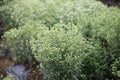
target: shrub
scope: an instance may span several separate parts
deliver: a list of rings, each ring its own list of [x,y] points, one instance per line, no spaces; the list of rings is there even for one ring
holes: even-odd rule
[[[119,32],[120,28],[119,30],[119,19],[120,21],[119,13],[119,9],[111,7],[112,8],[107,9],[107,10],[102,12],[102,14],[101,14],[93,19],[92,20],[89,24],[90,29],[88,28],[89,33],[87,33],[87,34],[91,33],[90,34],[88,37],[88,39],[92,39],[99,40],[100,44],[101,48],[102,46],[101,52],[95,53],[88,56],[87,56],[85,60],[83,60],[83,64],[84,64],[83,68],[83,72],[87,77],[87,79],[96,79],[94,78],[101,79],[119,79],[118,73],[116,74],[117,70],[119,73],[119,55],[120,57],[119,52],[119,44],[118,44],[120,40],[119,39],[119,34],[120,36]],[[113,69],[116,68],[116,70],[115,71],[111,69]],[[86,73],[89,71],[91,73]],[[90,67],[91,71],[89,69]],[[113,74],[114,72],[115,74],[115,75]],[[95,42],[94,40],[93,42]],[[100,56],[101,54],[101,58]],[[92,67],[94,68],[91,68]]]
[[[112,72],[114,75],[115,76],[119,78],[120,76],[120,57],[116,58],[118,59],[115,59],[114,63],[112,65]]]
[[[57,21],[58,23],[58,20],[56,16],[57,14],[57,8],[59,8],[59,6],[61,3],[61,1],[57,0],[58,1],[49,0],[51,1],[47,0],[34,0],[28,1],[30,0],[20,1],[22,0],[16,1],[15,0],[11,2],[7,7],[8,14],[10,15],[10,19],[11,21],[7,23],[9,23],[9,27],[16,27],[16,28],[20,26],[22,26],[28,22],[29,20],[36,21],[39,23],[47,25],[49,27],[56,23]]]
[[[75,80],[80,79],[81,75],[82,76],[81,72],[81,68],[80,70],[82,64],[81,63],[83,62],[81,62],[84,58],[86,56],[92,52],[93,49],[94,51],[94,47],[88,44],[86,44],[86,39],[82,37],[82,35],[77,28],[78,27],[70,26],[63,26],[67,29],[60,28],[59,25],[56,29],[56,27],[51,30],[42,31],[41,33],[37,34],[37,36],[36,38],[32,38],[31,43],[32,48],[34,56],[35,54],[36,56],[36,57],[41,63],[41,67],[43,71],[45,76],[50,80]]]
[[[75,25],[79,24],[83,24],[88,22],[88,20],[91,21],[88,18],[88,16],[94,17],[100,13],[102,13],[103,9],[104,11],[106,7],[104,6],[100,3],[96,1],[92,0],[88,0],[84,1],[80,0],[65,0],[67,1],[61,0],[62,1],[56,0],[57,1],[49,0],[34,0],[28,1],[30,0],[20,1],[15,1],[15,0],[8,4],[9,5],[5,8],[7,9],[7,13],[11,16],[9,16],[8,25],[10,27],[16,27],[22,26],[27,23],[27,21],[31,20],[33,21],[37,21],[37,22],[45,25],[50,28],[51,27],[60,22],[64,23],[65,24],[71,24]]]
[[[22,28],[16,29],[12,29],[9,31],[5,33],[4,38],[5,36],[7,46],[3,46],[9,48],[11,52],[13,57],[17,62],[21,62],[25,60],[26,59],[30,59],[28,60],[32,61],[34,56],[40,61],[42,65],[41,66],[44,73],[48,79],[53,80],[59,79],[59,80],[63,79],[70,80],[77,78],[82,78],[79,76],[82,76],[80,66],[82,65],[81,62],[85,56],[91,53],[94,48],[92,45],[86,44],[86,42],[87,42],[85,38],[83,38],[81,33],[78,29],[77,31],[78,28],[74,26],[73,27],[68,25],[62,24],[57,24],[52,30],[48,30],[50,29],[40,27],[40,26],[44,26],[36,23],[31,22],[33,23],[26,24],[24,27],[24,29]],[[25,26],[29,26],[29,28],[27,27]],[[32,55],[33,54],[35,55]]]
[[[83,71],[81,72],[84,76],[83,75],[83,79],[99,79],[97,80],[106,79],[119,79],[120,75],[119,77],[119,70],[120,72],[119,65],[119,59],[116,58],[115,59],[114,54],[109,53],[106,51],[102,49],[100,49],[96,51],[98,53],[94,53],[89,55],[84,59],[83,59],[82,63],[83,65],[81,69]],[[100,50],[102,51],[99,51]]]
[[[110,7],[112,8],[108,8],[100,3],[97,2],[93,0],[68,0],[61,2],[63,1],[44,0],[46,1],[40,0],[31,1],[27,0],[23,1],[19,0],[21,1],[14,1],[8,4],[14,4],[7,7],[11,22],[8,21],[9,25],[13,27],[17,27],[17,29],[11,29],[10,31],[6,32],[4,36],[6,40],[6,42],[4,46],[6,49],[6,47],[10,49],[12,54],[17,61],[19,62],[27,58],[27,59],[31,60],[34,55],[38,61],[41,62],[41,67],[44,73],[45,77],[46,77],[50,80],[63,80],[96,79],[118,79],[119,75],[119,53],[120,44],[118,43],[120,42],[119,35],[120,37],[119,30],[119,25],[120,17],[119,10],[116,8]],[[44,27],[49,27],[49,30],[48,28]]]
[[[112,53],[108,53],[105,49],[100,46],[100,43],[99,45],[97,44],[95,52],[94,50],[93,53],[85,57],[82,62],[83,65],[81,69],[82,69],[82,72],[81,72],[84,76],[83,75],[83,79],[87,79],[88,80],[88,79],[92,80],[97,79],[97,80],[112,79],[117,79],[115,78],[119,79],[117,77],[112,74],[112,69],[111,65],[114,59],[111,54]]]
[[[20,30],[14,29],[12,29],[4,34],[5,42],[3,46],[5,48],[6,48],[10,49],[12,57],[18,62],[22,62],[27,59],[31,61],[32,61],[33,57],[31,48],[29,43],[32,36],[33,38],[36,34],[34,33],[39,32],[40,32],[42,28],[40,26],[42,25],[36,24],[33,26],[35,27],[31,26],[30,27],[31,23],[28,24],[27,23],[24,27],[24,29],[20,28],[18,29]],[[32,24],[34,24],[33,22]],[[29,29],[28,27],[29,25]]]
[[[102,15],[95,19],[95,23],[94,21],[92,25],[93,26],[93,30],[95,33],[94,35],[102,39],[103,39],[105,40],[101,40],[101,43],[104,45],[102,46],[107,48],[107,52],[109,53],[109,56],[111,56],[111,61],[109,61],[110,67],[111,69],[112,70],[111,65],[113,64],[117,64],[116,63],[119,64],[119,61],[118,62],[117,61],[118,60],[119,60],[119,55],[120,56],[119,52],[120,50],[119,51],[120,46],[119,41],[120,43],[119,35],[120,37],[120,32],[119,34],[120,29],[119,24],[120,26],[119,20],[120,22],[119,11],[120,13],[119,9],[111,7],[112,8],[108,8],[110,9],[103,14],[105,15]],[[120,69],[116,66],[118,69],[118,70]],[[111,74],[112,74],[112,72],[111,70]],[[96,29],[98,30],[95,30]]]

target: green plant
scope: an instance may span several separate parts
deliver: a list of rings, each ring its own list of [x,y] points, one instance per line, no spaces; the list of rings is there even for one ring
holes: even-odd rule
[[[9,49],[13,58],[18,62],[22,62],[27,59],[31,61],[32,61],[32,60],[34,56],[32,54],[32,50],[29,43],[31,38],[31,37],[35,37],[36,33],[36,32],[40,32],[42,29],[43,28],[39,27],[43,25],[32,23],[33,24],[35,25],[31,25],[31,23],[28,23],[30,24],[26,24],[24,27],[24,29],[20,28],[18,29],[20,30],[15,29],[11,29],[11,30],[6,32],[4,35],[5,41],[2,47],[5,48]],[[28,27],[29,25],[29,29]]]
[[[29,20],[36,21],[39,23],[47,25],[49,27],[50,27],[59,21],[57,17],[56,17],[59,6],[62,2],[57,0],[58,1],[49,0],[51,1],[45,0],[47,1],[39,0],[34,0],[28,1],[30,0],[20,1],[22,0],[16,1],[15,0],[13,1],[12,2],[8,4],[7,8],[6,8],[8,12],[6,12],[10,15],[10,19],[9,17],[10,21],[9,20],[8,25],[9,27],[13,27],[18,28],[16,27],[22,26],[28,22]]]
[[[111,65],[113,62],[114,61],[113,54],[112,54],[107,51],[106,50],[106,49],[101,47],[100,42],[95,43],[97,42],[95,41],[94,40],[95,44],[92,44],[95,46],[95,50],[92,52],[93,53],[87,56],[83,59],[82,64],[83,64],[81,70],[83,71],[81,72],[84,76],[83,75],[83,79],[87,79],[88,80],[88,79],[92,80],[97,79],[97,80],[112,79],[118,79],[117,77],[112,74],[112,69]]]
[[[9,18],[8,23],[8,27],[14,27],[18,29],[12,29],[7,32],[6,32],[4,36],[6,40],[5,45],[3,45],[3,48],[9,48],[11,52],[13,57],[19,62],[21,62],[27,58],[31,61],[33,56],[35,56],[38,61],[41,62],[41,67],[44,73],[45,77],[46,77],[50,80],[58,80],[91,79],[118,79],[119,77],[119,57],[120,57],[119,53],[120,43],[119,45],[120,39],[119,40],[120,35],[119,31],[120,29],[119,24],[120,18],[120,13],[119,9],[115,8],[112,7],[108,8],[102,4],[93,0],[67,0],[63,1],[55,0],[57,1],[51,0],[34,0],[28,1],[30,0],[20,1],[14,1],[10,3],[9,4],[6,8],[7,11],[8,9]]]
[[[115,59],[114,63],[110,66],[112,66],[112,71],[114,72],[111,72],[115,75],[113,76],[120,77],[120,57],[116,59]]]
[[[82,63],[81,65],[83,58],[92,52],[91,50],[95,48],[88,44],[86,44],[86,39],[82,37],[82,34],[81,34],[76,26],[68,26],[63,25],[64,28],[60,28],[63,26],[58,26],[50,30],[40,31],[42,32],[35,35],[37,35],[36,38],[32,38],[31,43],[31,45],[33,52],[32,52],[41,63],[41,67],[43,71],[45,76],[50,80],[69,80],[78,79],[80,78],[82,74],[81,73],[81,68],[80,70]]]
[[[13,74],[12,76],[11,74],[5,78],[3,79],[6,80],[14,80]]]
[[[28,1],[30,0],[20,1],[15,1],[15,0],[11,2],[6,7],[7,13],[9,16],[8,22],[7,23],[9,28],[13,27],[18,28],[16,27],[22,26],[28,22],[29,20],[36,21],[39,23],[43,24],[50,28],[56,24],[60,22],[64,23],[65,24],[77,25],[78,24],[84,24],[84,25],[89,22],[87,21],[91,19],[90,16],[95,17],[101,13],[107,8],[100,3],[96,1],[92,0],[88,0],[84,1],[80,0],[62,0],[61,1],[57,0],[56,1],[50,0],[44,0],[46,1],[40,0],[34,0]],[[89,17],[90,19],[89,18],[88,20],[88,15]]]
[[[119,75],[118,77],[119,70],[118,66],[119,62],[119,44],[120,46],[119,41],[120,41],[119,38],[119,34],[120,36],[119,32],[120,28],[119,30],[119,19],[120,21],[119,13],[119,9],[111,7],[107,9],[97,16],[91,19],[93,20],[89,22],[88,27],[82,29],[84,30],[88,29],[88,31],[84,33],[87,33],[87,38],[88,40],[93,39],[95,40],[92,42],[96,42],[97,39],[99,42],[99,44],[98,49],[102,50],[99,52],[99,50],[94,50],[98,52],[96,53],[91,54],[84,59],[83,62],[84,65],[82,71],[83,69],[83,75],[84,73],[88,80],[89,79],[119,79]],[[115,71],[111,71],[115,68],[117,69]],[[115,75],[112,74],[115,73]],[[118,72],[117,71],[118,69]]]

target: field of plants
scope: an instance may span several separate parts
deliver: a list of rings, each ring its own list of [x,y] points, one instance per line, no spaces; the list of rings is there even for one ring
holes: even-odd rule
[[[85,0],[0,0],[0,80],[120,80],[120,9],[118,8],[120,4],[118,0],[100,0]]]

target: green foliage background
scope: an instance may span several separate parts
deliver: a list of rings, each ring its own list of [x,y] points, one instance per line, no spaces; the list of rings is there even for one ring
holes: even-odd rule
[[[120,28],[120,11],[118,8],[112,7],[109,8],[101,3],[97,1],[93,0],[41,0],[20,0],[18,1],[14,0],[10,2],[3,6],[4,7],[5,15],[7,16],[7,20],[4,22],[8,31],[4,34],[3,38],[5,38],[5,43],[1,46],[4,48],[9,48],[11,52],[13,57],[16,61],[21,62],[25,60],[25,59],[29,59],[31,62],[33,56],[41,63],[41,67],[45,77],[49,80],[92,80],[119,79],[120,77],[120,60],[120,54],[119,56],[120,48],[120,32],[119,34]]]

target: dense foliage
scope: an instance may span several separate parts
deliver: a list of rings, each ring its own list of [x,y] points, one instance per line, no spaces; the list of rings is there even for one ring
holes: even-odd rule
[[[21,62],[27,59],[32,62],[34,57],[41,63],[40,66],[43,72],[45,77],[49,80],[92,80],[119,79],[120,77],[120,54],[119,56],[120,49],[119,51],[120,46],[119,41],[120,43],[120,32],[119,34],[120,28],[120,10],[114,7],[109,8],[101,3],[98,2],[94,0],[55,0],[57,1],[51,0],[17,0],[19,1],[14,0],[12,1],[5,4],[8,4],[4,7],[6,11],[7,9],[6,15],[8,15],[8,20],[4,23],[7,23],[7,29],[11,29],[5,33],[3,37],[6,41],[5,42],[2,46],[2,48],[9,48],[11,52],[13,57],[17,62]]]
[[[82,21],[81,19],[85,17],[81,17],[85,15],[86,15],[85,20],[87,16],[90,15],[93,17],[93,14],[96,15],[100,12],[100,14],[103,9],[104,11],[105,6],[101,5],[101,3],[97,2],[90,0],[92,1],[86,1],[82,2],[81,0],[80,1],[74,0],[76,1],[72,0],[65,0],[67,1],[62,0],[58,1],[60,0],[52,1],[54,0],[44,0],[46,1],[40,0],[36,0],[32,1],[26,0],[22,1],[21,0],[17,1],[14,1],[8,4],[10,5],[6,7],[7,11],[8,14],[9,12],[10,17],[11,21],[10,19],[9,26],[16,27],[22,26],[28,22],[29,21],[33,21],[33,22],[35,21],[42,24],[46,25],[47,27],[51,27],[58,23],[63,22],[61,23],[70,24],[77,24],[81,21]],[[92,4],[89,4],[90,3]],[[104,8],[101,8],[102,7]]]
[[[20,30],[14,29],[13,29],[5,33],[7,34],[3,35],[5,36],[6,42],[3,44],[4,46],[5,47],[9,49],[10,49],[10,50],[12,54],[13,57],[14,55],[14,59],[18,61],[19,62],[21,62],[27,59],[29,59],[31,62],[32,58],[32,55],[33,57],[31,47],[29,45],[31,44],[29,43],[32,36],[33,38],[35,34],[36,36],[36,32],[40,32],[42,28],[39,28],[41,25],[33,23],[31,24],[34,24],[34,28],[33,26],[30,26],[30,22],[28,25],[25,25],[24,29],[18,29]]]
[[[69,80],[80,79],[82,75],[81,74],[81,69],[80,69],[82,64],[81,63],[83,62],[81,62],[84,58],[86,56],[92,52],[92,46],[88,45],[90,44],[85,44],[87,43],[85,39],[83,38],[81,34],[75,27],[75,30],[73,25],[72,27],[74,28],[65,28],[68,30],[64,30],[60,28],[51,30],[40,31],[42,32],[38,34],[37,33],[37,37],[32,39],[31,42],[32,49],[34,54],[35,54],[37,59],[42,63],[41,67],[42,67],[44,72],[46,76],[49,80]]]

